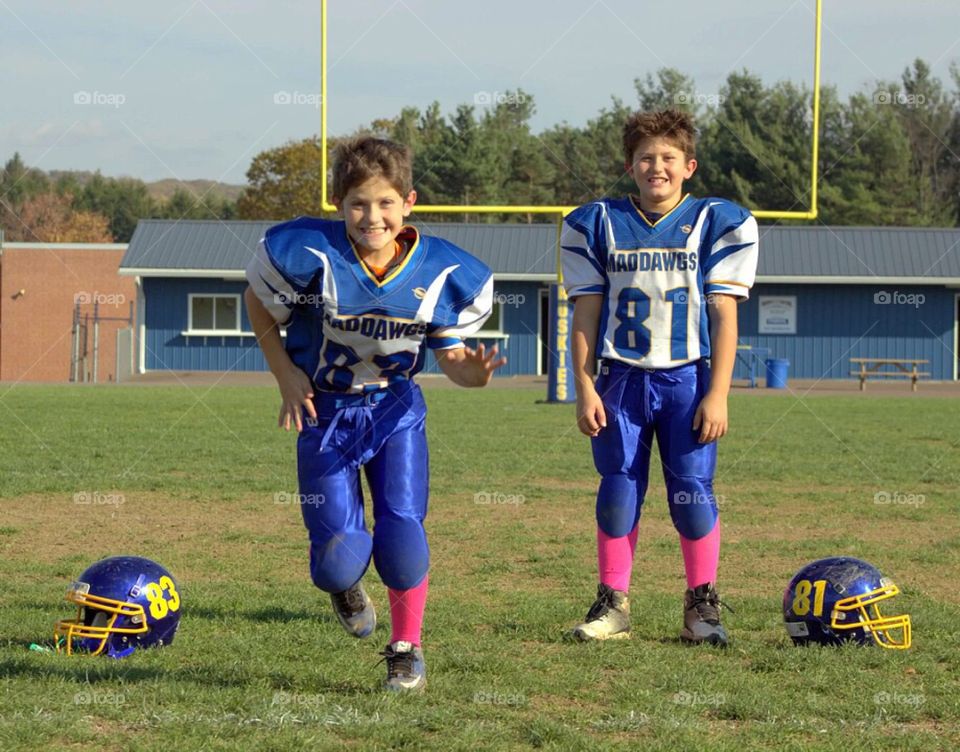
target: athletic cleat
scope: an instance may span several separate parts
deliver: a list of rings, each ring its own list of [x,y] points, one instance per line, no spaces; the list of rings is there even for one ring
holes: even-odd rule
[[[721,602],[713,583],[706,583],[695,588],[686,590],[684,600],[684,626],[680,635],[681,641],[690,644],[706,643],[719,647],[727,647],[729,637],[720,622],[720,606],[730,608]]]
[[[588,612],[583,623],[577,625],[571,632],[571,636],[580,641],[616,639],[626,639],[630,637],[630,611],[629,600],[626,592],[615,590],[602,583],[598,585],[597,598]]]
[[[389,691],[401,692],[414,691],[422,691],[426,683],[426,670],[422,650],[410,642],[404,641],[396,641],[387,645],[381,654],[387,665],[387,677],[384,683],[384,688]]]
[[[330,596],[334,611],[340,623],[348,633],[358,638],[366,638],[372,634],[376,626],[376,617],[374,605],[359,582],[352,587],[339,593],[331,593]]]

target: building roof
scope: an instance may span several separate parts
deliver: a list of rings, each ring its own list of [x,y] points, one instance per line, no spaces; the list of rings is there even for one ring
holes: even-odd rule
[[[757,281],[761,282],[836,283],[881,283],[889,281],[918,284],[960,284],[960,229],[804,226],[803,227],[760,226],[761,249]],[[121,274],[148,276],[203,276],[241,279],[248,262],[271,221],[161,220],[140,220],[119,268]],[[498,279],[545,280],[555,277],[557,229],[555,224],[417,223],[425,234],[439,235],[468,250],[489,265]]]
[[[120,274],[148,276],[208,276],[241,278],[260,240],[274,221],[158,220],[140,220],[120,266]],[[499,279],[551,279],[556,277],[557,225],[453,223],[431,224],[421,222],[416,224],[425,235],[438,235],[468,250],[487,264]]]
[[[850,281],[877,282],[886,279],[923,284],[960,283],[960,229],[948,228],[851,227],[814,226],[760,226],[760,262],[758,272],[758,281],[809,281],[813,282]]]

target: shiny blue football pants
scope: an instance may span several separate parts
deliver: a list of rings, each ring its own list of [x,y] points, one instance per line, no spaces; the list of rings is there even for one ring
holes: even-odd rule
[[[354,585],[364,574],[372,557],[382,581],[391,589],[407,589],[417,586],[428,572],[429,552],[423,523],[428,505],[428,455],[425,427],[426,408],[419,386],[409,381],[400,381],[378,391],[361,394],[314,393],[317,421],[308,420],[298,440],[298,469],[301,509],[310,540],[310,574],[315,585],[326,592],[340,592]],[[373,536],[366,529],[359,471],[363,466],[372,496],[374,527]]]
[[[652,441],[656,435],[666,487],[671,518],[677,531],[687,539],[696,540],[708,534],[715,525],[718,515],[713,486],[717,452],[716,442],[700,444],[692,427],[695,411],[709,386],[710,372],[705,360],[670,369],[654,370],[641,369],[616,361],[604,360],[595,385],[606,410],[607,426],[591,441],[595,466],[601,477],[596,506],[598,526],[610,537],[626,536],[638,523],[648,483]]]

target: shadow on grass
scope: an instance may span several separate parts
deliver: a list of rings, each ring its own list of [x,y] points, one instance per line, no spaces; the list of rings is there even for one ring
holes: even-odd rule
[[[290,623],[300,621],[337,623],[331,611],[325,612],[321,609],[314,611],[309,611],[302,609],[292,610],[279,606],[271,606],[257,609],[243,610],[232,608],[224,608],[190,605],[188,614],[190,618],[206,619],[218,621],[230,621],[241,620],[260,623]]]

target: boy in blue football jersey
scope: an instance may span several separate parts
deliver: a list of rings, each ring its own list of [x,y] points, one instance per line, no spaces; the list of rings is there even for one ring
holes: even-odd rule
[[[581,432],[591,437],[594,463],[601,477],[596,504],[599,580],[597,599],[572,635],[581,640],[628,638],[630,627],[628,591],[642,505],[647,487],[652,440],[656,435],[672,521],[679,534],[687,584],[682,641],[726,646],[715,585],[719,556],[720,528],[712,484],[716,461],[716,441],[727,432],[727,400],[737,346],[737,302],[747,299],[757,267],[758,228],[748,210],[720,198],[697,199],[683,194],[683,184],[696,170],[693,123],[688,115],[675,110],[631,115],[624,128],[625,165],[639,192],[622,199],[605,199],[580,207],[565,218],[561,240],[564,283],[569,297],[575,302],[572,349],[577,395],[577,422]],[[593,364],[600,357],[600,373],[594,384]]]
[[[424,365],[425,346],[434,350],[443,373],[460,386],[484,386],[505,360],[481,344],[474,352],[462,340],[476,333],[493,309],[492,271],[468,253],[442,239],[424,236],[404,222],[416,201],[409,150],[399,144],[363,136],[340,145],[334,156],[333,194],[341,222],[304,217],[269,228],[247,270],[248,287],[245,297],[251,323],[281,393],[280,426],[300,432],[297,451],[301,509],[310,540],[310,573],[315,586],[329,593],[338,620],[350,634],[362,638],[374,632],[375,610],[360,581],[372,558],[389,594],[392,634],[385,651],[388,690],[419,690],[425,685],[425,668],[419,641],[428,584],[429,551],[423,525],[428,499],[428,459],[423,396],[412,378]],[[372,495],[374,530],[372,537],[365,526],[359,471],[363,466]],[[281,342],[280,326],[286,327],[286,343]]]

